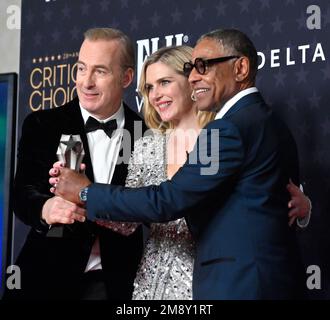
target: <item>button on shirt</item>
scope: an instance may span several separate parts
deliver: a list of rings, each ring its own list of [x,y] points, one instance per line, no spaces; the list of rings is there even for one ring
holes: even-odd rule
[[[125,122],[123,103],[121,105],[117,112],[107,119],[102,120],[96,119],[100,122],[106,122],[115,118],[117,122],[117,128],[110,139],[104,131],[105,130],[97,130],[87,133],[87,137],[94,175],[94,182],[101,183],[110,184],[112,179],[119,154]],[[98,236],[93,245],[89,260],[86,267],[85,272],[102,269]],[[89,116],[94,117],[80,105],[81,112],[85,123],[86,123]]]

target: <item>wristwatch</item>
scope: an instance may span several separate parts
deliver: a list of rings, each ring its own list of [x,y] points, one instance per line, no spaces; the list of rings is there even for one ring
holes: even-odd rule
[[[85,187],[81,189],[79,193],[79,198],[81,202],[85,203],[87,202],[88,188],[89,187]]]

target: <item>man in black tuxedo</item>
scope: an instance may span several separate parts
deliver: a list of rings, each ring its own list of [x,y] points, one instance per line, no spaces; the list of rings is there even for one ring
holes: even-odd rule
[[[134,74],[135,61],[134,50],[131,40],[119,30],[107,28],[95,28],[87,31],[79,53],[76,85],[78,97],[61,107],[50,110],[34,112],[25,119],[22,130],[22,137],[19,145],[17,169],[14,187],[14,198],[15,214],[25,223],[31,226],[31,230],[16,263],[21,269],[21,290],[8,290],[4,297],[18,299],[130,299],[136,270],[142,254],[142,231],[140,227],[127,236],[81,219],[76,215],[84,210],[74,204],[59,197],[54,197],[49,190],[48,175],[49,169],[57,159],[57,151],[62,134],[80,135],[85,153],[84,162],[87,166],[86,174],[91,181],[124,185],[127,173],[127,165],[116,161],[122,157],[123,136],[125,131],[130,133],[131,145],[134,146],[133,129],[137,125],[145,131],[145,126],[140,117],[136,114],[122,101],[124,89],[131,84]],[[102,123],[98,129],[96,120],[103,123],[110,121],[112,128],[109,133]],[[51,236],[61,223],[62,236]]]

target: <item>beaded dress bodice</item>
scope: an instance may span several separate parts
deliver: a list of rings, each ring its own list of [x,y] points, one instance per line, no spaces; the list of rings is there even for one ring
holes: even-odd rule
[[[194,243],[184,218],[164,223],[152,223],[150,227],[150,233],[136,277],[134,284],[133,300],[173,300],[180,299],[185,300],[192,299],[192,275],[193,269]],[[166,168],[166,136],[159,134],[152,136],[148,136],[140,139],[135,143],[134,152],[130,160],[126,182],[126,187],[139,187],[151,185],[158,185],[167,179]]]

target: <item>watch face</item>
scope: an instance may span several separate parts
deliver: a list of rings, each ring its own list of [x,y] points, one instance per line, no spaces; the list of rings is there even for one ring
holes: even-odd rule
[[[86,202],[87,200],[87,198],[88,188],[86,187],[84,188],[80,191],[79,196],[81,201]]]

